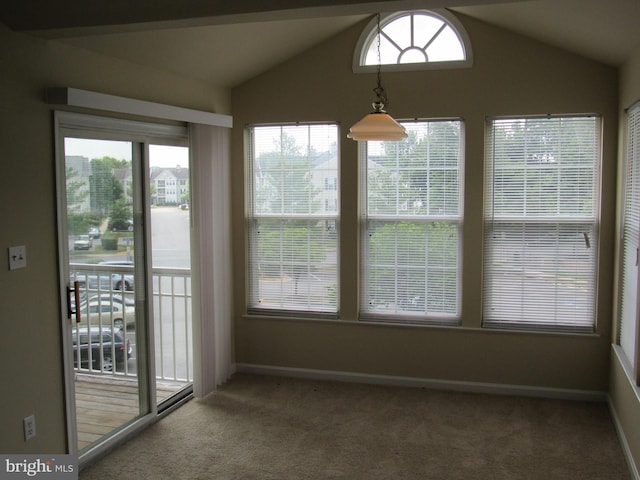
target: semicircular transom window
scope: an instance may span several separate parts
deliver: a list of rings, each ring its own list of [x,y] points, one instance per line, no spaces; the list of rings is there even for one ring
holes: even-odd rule
[[[467,34],[459,21],[447,11],[434,12],[421,10],[391,14],[380,18],[380,36],[378,32],[376,17],[367,26],[359,40],[354,57],[354,71],[368,71],[379,64],[386,67],[393,66],[393,70],[416,70],[434,68],[453,68],[470,66],[472,61],[471,49]]]

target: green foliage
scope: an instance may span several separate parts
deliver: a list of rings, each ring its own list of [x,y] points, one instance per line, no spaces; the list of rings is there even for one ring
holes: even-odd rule
[[[436,303],[441,310],[451,307],[445,299],[446,293],[441,294],[436,291],[444,285],[448,286],[448,291],[455,291],[458,248],[458,238],[457,225],[452,222],[396,222],[392,223],[377,222],[371,225],[369,247],[370,276],[369,281],[371,297],[378,304],[395,304],[406,310],[414,309],[424,311],[425,292],[429,291],[429,308],[434,308]]]
[[[109,251],[113,251],[117,250],[118,246],[118,238],[115,234],[107,233],[102,236],[101,241],[102,248]]]
[[[592,119],[579,118],[541,118],[496,122],[493,129],[495,190],[494,203],[496,210],[504,214],[517,215],[531,214],[542,215],[592,215],[594,190],[594,159],[598,155]]]
[[[275,277],[288,275],[296,278],[296,288],[298,277],[310,273],[309,267],[320,262],[326,257],[326,250],[322,239],[324,232],[323,223],[316,220],[290,218],[292,216],[316,213],[320,211],[321,203],[316,197],[320,190],[314,187],[310,173],[313,167],[314,155],[303,155],[290,136],[283,134],[275,151],[263,154],[255,161],[259,168],[259,181],[256,186],[256,210],[261,214],[269,213],[289,218],[271,219],[262,219],[257,227],[257,251],[262,275]]]
[[[111,230],[128,230],[130,226],[129,220],[132,218],[132,211],[130,206],[126,204],[123,199],[119,199],[112,204],[110,212],[109,227],[107,227]]]
[[[124,194],[122,185],[113,173],[115,168],[119,168],[130,167],[129,162],[108,157],[103,157],[102,159],[91,159],[91,169],[92,173],[90,177],[91,207],[92,211],[106,215],[114,202],[119,199],[123,198]]]
[[[333,304],[337,304],[338,296],[337,288],[337,284],[333,284],[327,287],[327,297],[329,301]]]
[[[407,125],[409,138],[402,142],[381,142],[383,154],[377,157],[370,157],[367,182],[368,206],[368,215],[394,215],[398,214],[417,215],[456,215],[459,210],[459,183],[458,174],[460,159],[460,126],[458,122],[450,121],[442,121]]]
[[[316,221],[300,220],[261,220],[258,227],[258,236],[257,251],[260,262],[261,274],[268,277],[292,276],[297,281],[299,277],[310,273],[310,268],[320,263],[325,257],[326,253],[323,243],[319,240],[323,233],[323,229]]]
[[[291,214],[302,214],[317,213],[321,207],[321,202],[317,200],[317,196],[321,189],[314,188],[310,172],[314,166],[314,155],[307,155],[301,154],[300,149],[289,135],[283,134],[277,151],[265,153],[256,160],[259,170],[260,181],[256,184],[255,195],[256,210],[260,213]]]
[[[187,180],[185,192],[180,198],[180,202],[184,204],[189,204],[191,199],[190,194],[190,184],[188,180]]]
[[[157,188],[155,182],[151,182],[149,185],[150,192],[149,190],[150,201],[151,205],[157,205],[158,200],[157,197]]]
[[[382,155],[370,156],[367,168],[367,211],[370,218],[368,225],[368,289],[371,306],[387,306],[401,311],[455,313],[458,258],[458,226],[456,221],[437,221],[438,216],[458,216],[460,205],[459,167],[460,163],[460,123],[456,121],[438,121],[425,123],[407,124],[408,138],[402,142],[384,142],[379,145]],[[390,216],[388,220],[372,220],[381,216]],[[413,220],[401,220],[402,217],[413,217]]]
[[[87,234],[90,227],[96,226],[100,226],[100,220],[99,216],[94,215],[90,214],[79,214],[69,213],[67,217],[68,231],[69,235],[80,235]]]
[[[72,180],[77,176],[77,172],[72,167],[66,167],[66,180],[67,202],[67,212],[80,212],[84,203],[89,195],[89,191],[85,182],[78,180]]]

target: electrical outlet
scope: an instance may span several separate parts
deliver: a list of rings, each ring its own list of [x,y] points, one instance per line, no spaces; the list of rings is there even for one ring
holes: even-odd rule
[[[19,246],[9,247],[8,251],[9,259],[9,269],[13,270],[27,267],[26,266],[26,248],[23,244],[23,246]]]
[[[33,415],[28,416],[23,419],[24,432],[25,442],[35,437],[36,435],[35,415],[31,414]]]

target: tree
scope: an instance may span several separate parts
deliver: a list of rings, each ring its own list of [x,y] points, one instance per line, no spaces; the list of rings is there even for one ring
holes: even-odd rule
[[[91,208],[93,212],[98,213],[104,216],[108,213],[113,203],[124,196],[123,186],[113,173],[114,169],[129,165],[128,161],[122,160],[118,160],[111,157],[104,157],[99,159],[91,159],[91,166],[90,186],[91,198]]]
[[[368,248],[368,288],[371,304],[394,305],[398,310],[409,311],[455,313],[456,301],[450,292],[456,292],[458,257],[458,226],[456,221],[439,220],[438,216],[458,216],[460,199],[459,188],[460,127],[458,122],[443,121],[423,123],[408,126],[409,137],[404,142],[384,142],[381,147],[384,154],[374,158],[370,157],[367,169],[367,204],[369,241]]]
[[[66,185],[67,207],[67,226],[69,234],[74,235],[86,234],[90,227],[100,225],[100,217],[93,214],[87,211],[87,199],[89,196],[89,187],[87,182],[76,178],[78,174],[72,167],[66,167]]]
[[[296,294],[299,278],[310,274],[314,264],[321,262],[326,254],[321,240],[325,232],[323,222],[309,217],[321,211],[321,202],[316,199],[320,190],[314,187],[311,174],[316,154],[311,150],[303,153],[292,137],[284,133],[277,144],[274,151],[262,154],[256,161],[255,174],[255,208],[259,218],[256,228],[257,236],[257,252],[261,274],[268,276],[293,276]],[[268,214],[270,218],[260,218],[260,214]]]
[[[456,291],[458,246],[457,237],[457,226],[451,222],[401,222],[382,223],[370,234],[369,251],[369,290],[372,301],[378,304],[394,304],[402,310],[433,311],[446,312],[456,308],[449,300],[451,292]]]
[[[595,183],[594,178],[593,158],[597,156],[597,146],[594,142],[593,119],[579,117],[559,118],[544,118],[518,119],[495,122],[493,126],[494,161],[494,204],[500,213],[512,215],[537,215],[553,216],[592,215]]]
[[[184,193],[182,194],[180,199],[181,203],[186,204],[190,203],[190,184],[188,180],[187,179]]]
[[[150,188],[149,192],[150,196],[150,202],[153,206],[157,204],[157,188],[155,183],[151,182],[149,186]]]
[[[71,167],[66,166],[66,183],[67,205],[67,212],[81,212],[83,205],[89,194],[86,183],[80,180],[72,180],[79,174]]]
[[[131,207],[125,203],[124,199],[118,199],[111,206],[110,214],[109,229],[112,230],[129,230],[130,226],[130,220],[132,217]]]

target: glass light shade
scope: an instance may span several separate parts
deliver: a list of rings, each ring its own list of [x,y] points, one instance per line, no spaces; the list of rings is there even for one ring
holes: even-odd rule
[[[374,111],[366,116],[350,128],[350,132],[346,137],[358,141],[398,141],[402,140],[408,136],[404,127],[383,111]]]

